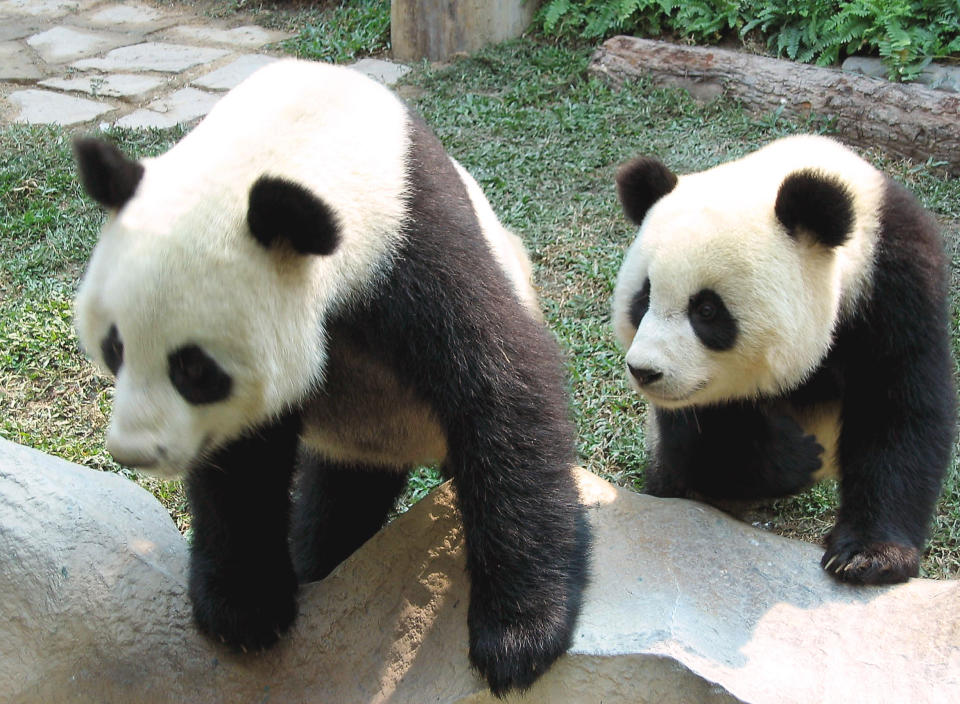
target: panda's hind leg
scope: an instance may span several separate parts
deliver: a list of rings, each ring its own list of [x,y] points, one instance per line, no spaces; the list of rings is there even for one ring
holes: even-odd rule
[[[304,583],[322,579],[380,529],[406,484],[407,470],[335,463],[304,452],[300,459],[294,501],[290,542],[292,560],[299,582]]]

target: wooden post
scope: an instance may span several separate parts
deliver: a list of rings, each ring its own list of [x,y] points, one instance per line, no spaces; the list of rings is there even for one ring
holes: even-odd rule
[[[391,38],[393,58],[398,61],[411,62],[425,58],[431,60],[444,60],[458,53],[470,53],[484,46],[520,36],[530,23],[539,0],[391,0]]]

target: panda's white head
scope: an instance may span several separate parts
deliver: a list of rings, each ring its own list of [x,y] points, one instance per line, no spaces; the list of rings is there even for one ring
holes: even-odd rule
[[[883,176],[841,145],[826,138],[806,136],[783,139],[739,160],[702,172],[678,177],[656,159],[639,158],[623,166],[618,175],[618,193],[627,216],[641,227],[625,258],[615,287],[613,313],[617,335],[624,347],[631,384],[657,405],[673,408],[778,394],[798,386],[819,364],[829,350],[836,321],[852,312],[870,283]]]
[[[205,119],[172,149],[158,157],[134,162],[103,141],[79,140],[75,149],[83,186],[109,213],[75,300],[75,322],[82,345],[99,364],[116,374],[116,392],[105,444],[119,462],[168,478],[185,472],[200,456],[298,404],[322,382],[327,357],[326,324],[333,312],[367,294],[388,268],[403,236],[409,119],[405,106],[383,86],[346,67],[284,59],[261,69],[221,99]]]
[[[164,477],[176,476],[207,450],[282,411],[287,404],[303,396],[322,368],[324,346],[317,337],[322,331],[311,291],[312,259],[331,255],[339,244],[339,226],[333,212],[304,186],[280,178],[261,176],[249,186],[246,204],[233,203],[226,192],[215,199],[217,207],[179,209],[175,198],[134,198],[137,190],[151,191],[151,167],[127,159],[112,144],[88,138],[74,143],[83,183],[90,196],[114,212],[104,227],[75,301],[75,322],[82,345],[95,361],[116,376],[116,395],[106,445],[118,462]]]

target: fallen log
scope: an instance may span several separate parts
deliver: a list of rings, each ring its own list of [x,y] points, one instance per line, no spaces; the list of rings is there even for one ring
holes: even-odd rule
[[[592,56],[589,71],[615,85],[640,76],[648,76],[656,83],[674,84],[687,88],[696,97],[713,97],[722,93],[740,101],[746,110],[761,114],[781,110],[786,116],[803,118],[812,114],[833,121],[839,136],[847,143],[864,148],[878,148],[893,155],[920,161],[941,162],[954,177],[960,175],[960,95],[938,91],[919,85],[892,83],[884,80],[841,71],[723,49],[686,46],[618,35],[606,41]]]

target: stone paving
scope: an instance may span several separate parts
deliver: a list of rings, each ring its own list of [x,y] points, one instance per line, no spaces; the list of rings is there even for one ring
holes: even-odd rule
[[[282,55],[274,44],[293,35],[252,25],[235,26],[242,20],[218,21],[192,14],[188,7],[108,0],[0,0],[0,123],[54,124],[81,127],[165,128],[191,122],[205,115],[221,95],[259,68]],[[410,68],[404,65],[376,59],[362,59],[354,67],[390,86]]]

